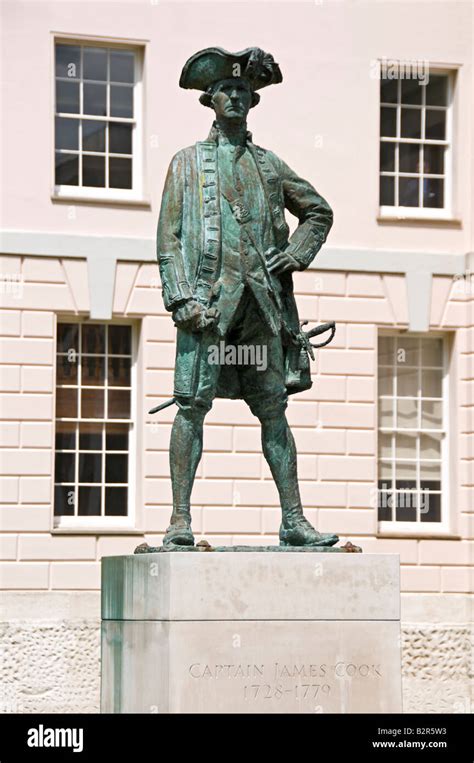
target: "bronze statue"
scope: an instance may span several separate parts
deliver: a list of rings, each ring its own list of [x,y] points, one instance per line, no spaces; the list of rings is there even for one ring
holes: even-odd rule
[[[305,519],[299,492],[295,443],[285,415],[288,395],[311,387],[308,352],[312,354],[310,337],[329,328],[334,334],[334,325],[329,323],[305,333],[300,329],[291,273],[308,267],[326,239],[334,218],[330,207],[309,182],[301,178],[273,153],[254,144],[246,125],[247,113],[261,100],[257,90],[282,81],[281,71],[272,56],[255,47],[233,54],[219,48],[209,48],[192,55],[183,68],[179,86],[201,90],[200,103],[213,109],[216,115],[208,138],[178,152],[171,161],[164,188],[157,235],[157,254],[162,283],[164,303],[178,329],[173,400],[178,407],[171,434],[170,461],[173,497],[173,510],[163,545],[194,546],[191,524],[190,499],[195,473],[202,454],[203,421],[215,397],[243,398],[261,423],[263,451],[279,492],[282,514],[279,536],[281,546],[332,546],[339,540],[336,534],[321,534]],[[284,213],[286,207],[300,223],[290,239]]]

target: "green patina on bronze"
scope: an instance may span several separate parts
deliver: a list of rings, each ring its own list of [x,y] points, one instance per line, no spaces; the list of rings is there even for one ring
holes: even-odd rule
[[[330,328],[331,339],[336,327],[329,323],[305,333],[301,330],[293,289],[292,272],[307,268],[325,241],[333,220],[332,209],[320,194],[273,153],[254,144],[246,122],[248,111],[260,101],[257,90],[283,80],[274,58],[256,47],[235,54],[213,47],[195,54],[184,66],[180,81],[181,87],[202,90],[201,103],[214,109],[215,118],[208,138],[178,152],[172,160],[165,181],[157,235],[157,253],[165,305],[178,329],[173,399],[152,410],[156,411],[174,401],[178,407],[171,434],[170,461],[174,510],[163,542],[165,548],[181,549],[195,547],[191,524],[190,500],[196,469],[201,458],[203,421],[215,397],[244,399],[261,424],[263,451],[279,492],[282,514],[279,544],[283,547],[332,547],[338,540],[337,534],[319,534],[304,516],[298,486],[295,444],[285,416],[288,395],[308,389],[312,385],[308,355],[312,353],[310,338]],[[266,358],[265,367],[240,361],[234,365],[210,363],[210,353],[218,347],[252,347]],[[300,222],[290,238],[284,209],[296,216]]]

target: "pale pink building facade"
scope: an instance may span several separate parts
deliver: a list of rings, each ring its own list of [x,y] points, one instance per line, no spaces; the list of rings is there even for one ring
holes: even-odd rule
[[[293,277],[301,319],[337,322],[336,338],[315,360],[313,388],[289,401],[288,417],[296,439],[302,497],[308,518],[322,531],[334,531],[370,552],[399,553],[401,566],[405,710],[470,713],[472,700],[472,610],[474,545],[474,276],[473,7],[468,3],[256,3],[104,2],[4,2],[2,6],[3,90],[2,151],[0,508],[3,653],[2,711],[98,711],[100,560],[103,555],[132,553],[138,543],[160,544],[172,508],[167,448],[174,406],[151,418],[148,409],[172,396],[175,329],[163,303],[153,244],[165,171],[174,152],[207,136],[213,113],[199,105],[197,94],[177,87],[182,64],[194,51],[216,44],[235,51],[256,44],[273,53],[283,71],[284,83],[262,92],[261,104],[248,117],[255,142],[274,151],[315,186],[334,208],[334,228],[311,268]],[[259,424],[242,401],[216,400],[206,422],[204,450],[193,493],[193,530],[213,544],[277,544],[280,512],[275,488],[261,451]],[[430,74],[426,87],[403,75],[402,62],[417,62],[410,71],[420,78]]]

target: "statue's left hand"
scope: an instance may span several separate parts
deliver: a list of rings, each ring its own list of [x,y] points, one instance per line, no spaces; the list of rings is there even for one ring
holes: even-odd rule
[[[265,253],[268,269],[270,272],[278,275],[288,271],[300,270],[302,265],[290,254],[275,247],[270,247]]]

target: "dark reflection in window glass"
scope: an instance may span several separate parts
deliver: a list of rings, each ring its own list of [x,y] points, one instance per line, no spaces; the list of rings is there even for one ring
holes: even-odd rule
[[[382,137],[396,137],[396,116],[397,112],[396,108],[382,107],[381,110],[381,116],[380,133]]]
[[[57,352],[67,352],[72,349],[77,352],[79,348],[78,344],[79,328],[77,324],[72,324],[60,323],[57,328]]]
[[[131,118],[133,117],[133,90],[131,87],[110,85],[110,114],[112,117]]]
[[[420,171],[420,148],[417,144],[403,143],[399,143],[399,172],[406,172],[415,173]]]
[[[79,119],[69,118],[55,117],[55,123],[56,149],[66,149],[79,150]]]
[[[57,44],[55,47],[55,72],[57,77],[64,77],[70,79],[79,79],[81,76],[81,56],[79,46]]]
[[[418,79],[407,79],[401,81],[401,102],[407,104],[416,104],[421,105],[422,101],[422,87]]]
[[[446,113],[445,110],[434,110],[426,109],[425,116],[425,138],[433,140],[445,140]]]
[[[134,55],[132,52],[116,50],[110,50],[110,80],[115,82],[134,83]]]
[[[105,157],[103,156],[83,155],[83,173],[82,182],[83,186],[94,187],[105,187]]]
[[[125,124],[111,122],[109,125],[109,149],[110,153],[115,153],[132,154],[132,126]]]
[[[423,483],[421,484],[422,490],[420,500],[420,518],[422,522],[441,522],[441,493],[432,493],[428,492],[423,489]]]
[[[55,483],[74,483],[75,479],[75,453],[56,453],[55,458]]]
[[[398,80],[394,79],[381,79],[381,85],[380,100],[384,103],[397,103]]]
[[[105,124],[107,123],[97,120],[82,120],[82,147],[84,151],[105,152]]]
[[[423,187],[424,191],[423,202],[423,207],[438,208],[442,208],[444,205],[444,183],[443,179],[425,178]]]
[[[106,85],[87,83],[83,83],[83,113],[89,115],[106,116]]]
[[[128,426],[119,424],[107,424],[106,431],[106,449],[109,451],[128,451]]]
[[[79,113],[80,109],[79,106],[79,82],[69,82],[61,80],[56,80],[56,111],[59,113]]]
[[[130,415],[130,390],[122,390],[110,389],[108,392],[108,418],[123,418],[128,419]]]
[[[392,521],[393,505],[393,497],[392,493],[386,492],[379,492],[378,497],[378,521]]]
[[[107,454],[106,459],[106,466],[105,483],[128,483],[128,455],[112,454]]]
[[[401,136],[407,138],[414,138],[419,139],[421,136],[421,109],[413,109],[401,108]]]
[[[74,511],[75,491],[74,486],[62,486],[56,485],[54,489],[54,513],[58,516],[63,516],[65,515],[70,516],[74,515]]]
[[[101,482],[102,478],[102,455],[98,453],[79,453],[79,483],[90,483]]]
[[[114,157],[109,159],[109,186],[112,188],[119,188],[132,189],[132,160]]]
[[[383,205],[394,206],[394,177],[380,176],[380,204]]]
[[[108,386],[130,386],[131,382],[131,375],[130,358],[110,357],[108,363]]]
[[[100,386],[104,384],[105,374],[105,357],[82,355],[82,386]]]
[[[127,516],[127,488],[105,487],[105,514],[108,516]]]
[[[101,514],[101,487],[85,486],[79,486],[79,499],[78,514],[81,516],[86,515],[93,516],[97,516]]]
[[[103,81],[107,81],[107,50],[99,47],[83,48],[84,79],[87,79]]]
[[[105,326],[102,324],[90,324],[82,326],[82,352],[88,354],[104,354],[105,350]]]
[[[78,155],[56,152],[55,157],[55,185],[72,185],[77,186],[79,183],[79,160]]]
[[[78,356],[71,353],[68,355],[58,355],[56,361],[56,381],[58,385],[65,384],[69,385],[72,384],[77,384],[77,378]]]
[[[417,494],[414,492],[398,492],[396,495],[396,521],[400,521],[407,522],[416,521],[417,517]]]
[[[380,147],[380,170],[382,171],[393,172],[395,169],[395,143],[381,142]]]
[[[131,327],[126,325],[118,325],[112,326],[110,324],[108,334],[108,351],[110,355],[131,355]]]
[[[415,207],[419,206],[419,179],[415,178],[399,177],[399,205],[402,206]]]
[[[55,443],[56,450],[74,450],[76,445],[76,425],[73,423],[57,422],[56,426]]]
[[[56,418],[77,418],[77,401],[78,393],[76,388],[65,388],[58,387],[56,391]]]
[[[92,424],[82,424],[81,422],[79,429],[79,446],[80,450],[102,450],[102,425]]]
[[[424,148],[424,174],[443,174],[444,170],[444,155],[445,149],[441,146],[426,145]]]
[[[447,106],[447,77],[445,76],[430,74],[429,81],[426,87],[426,105],[439,106]]]
[[[84,388],[81,393],[81,412],[82,418],[104,418],[104,391],[97,389],[90,389]]]

